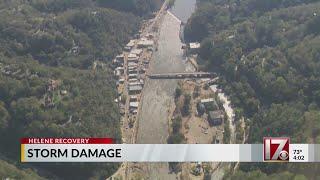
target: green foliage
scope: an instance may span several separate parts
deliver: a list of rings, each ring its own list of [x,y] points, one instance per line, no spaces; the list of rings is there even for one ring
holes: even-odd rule
[[[177,99],[182,95],[182,91],[181,87],[177,87],[175,90],[175,99]]]
[[[182,120],[180,116],[176,117],[178,118],[173,119],[172,126],[172,131],[175,133],[179,132],[182,124]]]
[[[307,178],[303,175],[294,175],[293,173],[287,172],[280,173],[276,175],[267,175],[264,173],[260,171],[253,171],[249,173],[245,173],[241,171],[239,171],[232,175],[228,175],[223,179],[228,180],[240,180],[244,179],[251,180],[258,180],[256,179],[263,180],[302,180],[306,180]]]
[[[180,131],[182,124],[182,118],[179,116],[175,118],[172,121],[172,131],[169,136],[167,140],[168,144],[179,144],[184,142],[185,140],[184,136]]]
[[[0,130],[1,130],[0,132],[8,127],[8,120],[10,117],[9,118],[9,113],[5,107],[3,106],[5,105],[1,100],[0,103]]]
[[[124,11],[128,11],[134,13],[138,15],[144,15],[152,12],[159,8],[163,1],[164,0],[151,0],[153,1],[145,0],[112,0],[114,1],[106,0],[97,0],[97,3],[102,6],[104,7],[108,7],[119,10]]]
[[[231,139],[230,134],[231,136],[230,127],[230,122],[226,119],[226,115],[225,118],[223,122],[224,122],[224,128],[223,126],[224,130],[223,137],[223,142],[227,144],[230,143],[230,137]]]
[[[218,107],[217,106],[217,105],[215,101],[207,103],[206,102],[205,107],[207,112],[212,111],[218,110],[220,108]]]
[[[191,99],[191,95],[189,94],[185,94],[184,97],[184,101],[181,111],[182,116],[186,116],[190,115],[190,107],[191,109],[190,105]]]
[[[183,134],[179,133],[173,133],[175,134],[171,134],[168,138],[167,143],[170,144],[179,144],[183,142],[184,142],[185,139]]]
[[[170,8],[175,4],[175,0],[169,0],[168,3],[167,7],[168,6]]]
[[[215,71],[219,73],[221,77],[219,83],[230,97],[233,104],[241,109],[237,116],[243,115],[250,120],[246,123],[250,126],[249,143],[260,143],[264,136],[289,136],[292,142],[301,143],[314,143],[320,141],[318,124],[320,119],[320,90],[320,65],[319,61],[320,41],[319,15],[320,3],[316,0],[289,0],[273,1],[249,0],[239,1],[199,0],[197,11],[188,22],[185,31],[185,38],[189,41],[201,41],[201,47],[199,55],[200,65],[203,70]],[[238,172],[229,179],[307,179],[316,179],[319,175],[317,168],[312,168],[307,173],[304,166],[295,165],[269,165],[253,164],[247,165],[243,163],[239,167],[245,172]]]
[[[148,14],[160,5],[161,1],[134,0],[135,7],[129,7],[130,11],[119,11],[126,4],[118,4],[116,10],[109,8],[114,7],[92,0],[33,0],[27,1],[13,0],[0,2],[0,115],[0,154],[11,161],[16,162],[20,169],[25,167],[19,163],[19,138],[24,137],[111,137],[120,142],[120,134],[119,113],[117,105],[113,101],[116,96],[115,82],[110,67],[110,60],[121,51],[123,46],[139,29],[141,18],[132,13],[140,8],[146,8],[137,14],[143,16]],[[109,163],[101,164],[71,163],[69,164],[34,164],[33,168],[47,172],[49,179],[104,179],[116,171],[119,164]],[[0,162],[0,177],[6,177],[18,179],[40,179],[30,171],[30,176],[10,165]],[[90,70],[93,62],[98,60],[105,64],[104,68],[98,66],[94,72]],[[52,79],[57,84],[54,88],[50,88]]]
[[[8,10],[1,11],[0,16],[0,28],[2,32],[0,39],[1,44],[0,49],[4,54],[12,56],[21,55],[30,55],[41,63],[54,66],[61,65],[82,68],[86,68],[92,64],[93,60],[98,59],[110,59],[123,48],[122,47],[134,33],[138,30],[140,18],[134,16],[134,15],[94,6],[90,7],[83,3],[83,5],[79,2],[78,6],[69,5],[72,9],[68,8],[64,11],[59,12],[58,14],[50,13],[51,9],[42,13],[32,6],[38,7],[40,2],[34,2],[30,4],[26,3],[20,7],[22,11],[12,13]],[[40,1],[48,3],[56,3],[61,1]],[[42,5],[49,8],[51,4]]]
[[[4,179],[17,179],[34,180],[39,180],[44,179],[44,178],[39,177],[35,172],[30,169],[21,170],[17,168],[13,165],[6,162],[7,161],[0,160],[0,177]]]

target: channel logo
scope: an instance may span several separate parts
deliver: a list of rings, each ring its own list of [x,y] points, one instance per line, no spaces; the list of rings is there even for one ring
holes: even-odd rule
[[[265,162],[288,162],[289,160],[289,150],[290,138],[279,138],[267,137],[263,139],[263,150],[264,158],[263,158]]]

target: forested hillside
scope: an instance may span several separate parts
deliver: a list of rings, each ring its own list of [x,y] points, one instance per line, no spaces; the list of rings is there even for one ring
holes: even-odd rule
[[[123,45],[138,31],[142,18],[152,13],[160,4],[162,0],[146,1],[132,1],[135,6],[125,6],[127,1],[119,0],[115,1],[73,0],[0,0],[0,144],[0,158],[6,161],[0,161],[0,178],[31,179],[39,179],[37,173],[44,178],[83,179],[93,178],[98,179],[105,178],[116,170],[118,164],[19,164],[20,153],[19,138],[24,137],[112,137],[120,141],[119,116],[117,105],[113,101],[116,96],[114,80],[109,65],[113,57],[122,50]],[[92,65],[94,61],[98,61],[97,66]],[[143,11],[138,11],[141,7],[143,7]]]
[[[185,39],[192,41],[201,41],[200,62],[202,69],[217,72],[221,75],[220,84],[231,97],[232,103],[236,106],[237,117],[245,115],[247,124],[250,128],[248,143],[262,143],[262,138],[266,136],[289,136],[293,143],[320,143],[320,34],[320,3],[315,0],[278,0],[274,1],[248,0],[241,1],[233,0],[224,1],[214,0],[199,0],[197,11],[189,21],[185,30]],[[247,164],[242,163],[240,167],[241,171],[225,178],[238,179],[295,179],[303,179],[307,178],[320,179],[319,165],[301,165],[285,164],[281,165]]]

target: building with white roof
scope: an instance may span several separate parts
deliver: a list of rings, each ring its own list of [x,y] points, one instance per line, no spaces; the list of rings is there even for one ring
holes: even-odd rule
[[[199,42],[194,42],[189,44],[190,49],[199,49],[201,45],[200,44]]]
[[[130,102],[129,105],[130,109],[137,109],[139,105],[139,102]]]
[[[129,51],[134,47],[136,40],[130,40],[130,42],[125,46],[125,50],[128,50]]]
[[[149,40],[145,38],[141,38],[141,39],[138,43],[138,47],[143,48],[145,48],[150,47],[154,45],[154,41],[153,40]]]
[[[140,56],[142,54],[143,50],[141,49],[133,49],[132,51],[131,49],[131,54],[137,54],[135,55]]]

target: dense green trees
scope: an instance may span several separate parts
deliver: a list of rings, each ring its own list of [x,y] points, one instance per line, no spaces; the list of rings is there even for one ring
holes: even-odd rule
[[[185,138],[183,134],[181,133],[182,119],[179,115],[178,117],[177,117],[173,119],[172,120],[172,131],[169,136],[167,140],[167,143],[170,144],[179,144],[184,142],[185,140]]]
[[[106,1],[84,0],[33,0],[27,1],[14,0],[0,2],[0,144],[0,157],[22,169],[26,166],[20,164],[19,139],[23,137],[111,137],[120,142],[120,131],[118,106],[112,101],[117,97],[115,83],[110,66],[111,59],[122,50],[123,45],[138,31],[143,16],[148,15],[160,5],[161,1],[133,0],[134,6],[126,3],[122,4],[118,1]],[[103,179],[110,175],[118,168],[118,164],[34,164],[30,170],[30,176],[11,165],[0,161],[0,178],[6,177],[18,179],[40,179],[32,174],[32,169],[40,170],[46,178],[83,179]],[[100,61],[95,70],[91,70],[94,61]]]
[[[0,129],[1,131],[7,128],[8,126],[9,113],[8,112],[6,108],[5,109],[5,105],[1,100],[0,103]]]
[[[266,175],[266,174],[259,171],[253,171],[249,173],[245,173],[240,171],[238,172],[237,172],[233,175],[228,175],[223,179],[240,180],[244,180],[242,179],[251,180],[258,180],[256,179],[263,180],[307,180],[307,178],[303,175],[295,175],[289,172],[285,172],[275,175]]]
[[[57,14],[44,12],[40,13],[33,8],[32,4],[25,4],[20,6],[21,10],[13,13],[8,10],[4,10],[0,15],[1,20],[0,25],[2,32],[0,41],[1,43],[0,49],[4,54],[12,56],[19,55],[32,55],[32,57],[42,63],[50,65],[65,65],[84,68],[91,64],[94,59],[110,59],[121,50],[123,44],[138,30],[140,18],[131,14],[119,12],[111,9],[96,7],[89,8],[86,6],[77,8],[70,5],[73,9],[68,9]],[[38,7],[37,2],[34,6]],[[14,17],[15,21],[11,21]]]
[[[30,169],[22,170],[21,170],[17,168],[13,165],[6,162],[2,160],[0,160],[0,177],[6,179],[4,178],[13,179],[19,179],[32,180],[45,179],[40,177],[35,173]]]
[[[320,104],[319,100],[320,76],[319,58],[320,36],[319,16],[320,2],[308,0],[300,1],[265,1],[255,0],[235,1],[201,0],[198,4],[199,8],[187,24],[185,31],[185,38],[189,41],[201,41],[201,47],[199,58],[202,69],[219,72],[221,76],[219,83],[231,97],[232,102],[250,120],[246,122],[250,127],[249,143],[261,143],[263,136],[290,136],[292,142],[303,143],[316,143],[320,138],[318,125],[314,125],[320,121]],[[303,172],[303,167],[295,165],[285,166],[278,166],[246,165],[242,164],[240,169],[251,173],[237,174],[242,177],[263,179],[270,178],[260,173],[259,170],[268,173],[279,173],[286,170],[292,173],[300,173],[309,178],[316,178],[318,174],[315,167],[313,175]],[[284,179],[302,178],[303,175],[293,175]],[[258,174],[253,175],[251,170],[258,170]],[[237,179],[235,175],[232,179]]]
[[[114,1],[106,0],[97,0],[98,4],[105,7],[111,7],[111,8],[123,11],[129,11],[134,13],[140,15],[146,14],[154,11],[159,7],[163,1],[164,0],[154,0],[150,1],[146,0],[118,0]]]

